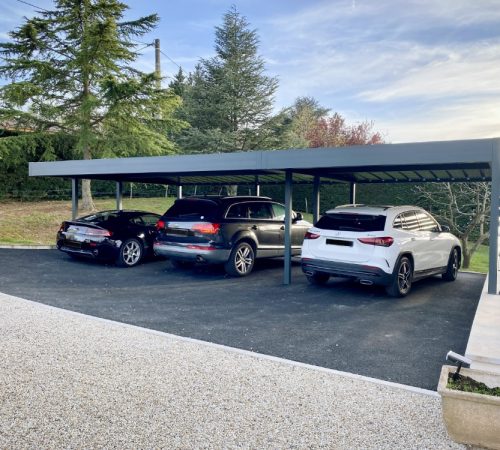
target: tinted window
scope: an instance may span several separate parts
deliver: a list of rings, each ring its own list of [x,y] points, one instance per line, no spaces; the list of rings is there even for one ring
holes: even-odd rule
[[[145,225],[156,225],[157,221],[159,220],[159,216],[152,214],[145,214],[141,216],[143,221]]]
[[[419,222],[419,226],[421,231],[435,231],[438,227],[438,225],[436,221],[427,213],[423,211],[417,211],[416,214]]]
[[[216,218],[219,212],[219,207],[217,203],[211,200],[205,199],[191,199],[187,198],[177,200],[172,207],[167,210],[164,216],[168,218],[187,219],[195,219]]]
[[[102,222],[107,221],[111,219],[117,219],[118,217],[118,213],[111,211],[103,211],[105,212],[101,212],[83,217],[78,219],[79,221],[88,222]]]
[[[285,210],[284,206],[279,204],[274,203],[273,202],[272,207],[274,218],[276,220],[285,220]]]
[[[419,226],[417,218],[414,211],[410,211],[403,213],[404,224],[403,229],[410,231],[417,231],[419,230]]]
[[[248,208],[246,203],[241,203],[239,204],[235,204],[230,207],[226,215],[226,218],[237,218],[235,219],[244,218],[244,219],[248,218]]]
[[[268,203],[249,203],[248,205],[250,218],[255,219],[272,219],[272,215],[271,211],[270,206]]]
[[[348,213],[334,213],[325,215],[319,220],[315,226],[322,229],[362,232],[373,231],[382,231],[385,227],[386,216],[380,215],[352,214]]]

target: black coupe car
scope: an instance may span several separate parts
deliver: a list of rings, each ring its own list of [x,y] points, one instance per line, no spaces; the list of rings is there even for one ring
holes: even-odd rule
[[[155,226],[160,216],[151,212],[122,210],[111,210],[99,212],[79,218],[73,221],[67,221],[63,222],[57,235],[57,245],[58,249],[74,257],[86,257],[104,260],[116,261],[119,266],[130,267],[138,265],[145,256],[152,255],[153,243],[156,233]]]

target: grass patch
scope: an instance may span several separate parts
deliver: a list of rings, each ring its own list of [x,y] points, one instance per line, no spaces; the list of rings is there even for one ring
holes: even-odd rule
[[[489,269],[488,265],[489,263],[489,246],[481,245],[478,249],[474,254],[471,260],[470,266],[467,270],[475,271],[476,272],[487,273]]]
[[[449,374],[447,388],[460,391],[496,396],[500,396],[500,387],[489,388],[486,384],[477,381],[469,377],[465,376],[459,374],[456,381],[453,380],[453,374]]]

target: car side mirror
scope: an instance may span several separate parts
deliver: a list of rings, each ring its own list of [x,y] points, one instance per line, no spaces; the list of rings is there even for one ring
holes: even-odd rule
[[[441,232],[444,232],[449,233],[450,231],[450,227],[445,225],[441,225]]]

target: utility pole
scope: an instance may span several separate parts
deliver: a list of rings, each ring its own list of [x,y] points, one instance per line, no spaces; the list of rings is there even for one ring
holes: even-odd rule
[[[160,40],[156,38],[154,42],[155,46],[155,73],[157,77],[157,88],[160,89],[161,87],[161,76],[160,55]]]

